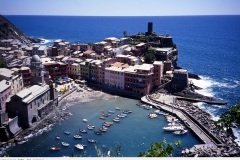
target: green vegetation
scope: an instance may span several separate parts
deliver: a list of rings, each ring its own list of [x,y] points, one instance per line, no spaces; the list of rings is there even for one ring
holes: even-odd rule
[[[221,115],[219,120],[216,122],[216,126],[217,125],[221,128],[225,128],[228,130],[226,131],[231,131],[231,128],[234,127],[239,127],[240,125],[240,103],[238,103],[233,106],[226,112]]]
[[[150,53],[148,54],[146,54],[144,58],[145,59],[145,63],[152,64],[156,59],[155,55]]]
[[[138,157],[168,157],[172,156],[173,152],[174,154],[174,149],[172,143],[168,144],[165,139],[161,142],[152,143],[151,145],[149,150],[148,148],[148,150],[144,152],[140,152]],[[176,142],[175,141],[175,146],[179,147],[181,145],[181,141],[180,140]]]

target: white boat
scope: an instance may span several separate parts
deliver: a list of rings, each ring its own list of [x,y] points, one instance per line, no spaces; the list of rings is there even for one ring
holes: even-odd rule
[[[56,139],[59,140],[61,139],[60,136],[56,136]]]
[[[88,139],[88,142],[92,143],[96,143],[96,140],[90,139]]]
[[[183,125],[181,123],[177,122],[173,122],[175,121],[168,123],[168,126],[178,126]]]
[[[82,135],[78,134],[75,134],[74,137],[76,139],[82,139]]]
[[[116,110],[120,110],[120,108],[119,107],[115,107]]]
[[[68,147],[69,145],[69,143],[63,142],[62,143],[63,146]]]
[[[157,116],[157,114],[156,113],[152,113],[148,115],[150,119],[151,118],[156,118]]]
[[[180,125],[181,126],[175,126],[177,125],[173,126],[163,127],[163,130],[168,131],[174,131],[183,130],[184,128],[184,127]]]
[[[182,130],[174,131],[173,134],[180,135],[185,134],[189,131],[187,130],[183,130],[185,129]]]
[[[83,145],[79,144],[77,144],[74,146],[78,149],[83,150],[84,149]]]
[[[114,117],[113,121],[116,122],[120,122],[120,120],[119,119],[115,119]]]
[[[116,115],[120,118],[123,118],[127,116],[121,115]]]
[[[83,130],[78,130],[82,133],[87,133],[87,130],[81,129]]]
[[[70,135],[70,132],[68,131],[64,131],[64,132],[66,135]]]
[[[88,120],[87,119],[83,119],[83,122],[87,122]]]
[[[96,127],[93,125],[88,125],[88,129],[91,130],[92,130]]]
[[[113,114],[114,112],[115,114],[115,111],[109,110],[108,111],[108,112]]]

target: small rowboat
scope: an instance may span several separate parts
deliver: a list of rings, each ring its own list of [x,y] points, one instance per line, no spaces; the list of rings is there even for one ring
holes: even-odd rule
[[[91,130],[92,130],[96,127],[93,125],[88,125],[88,129]]]
[[[92,143],[96,143],[96,140],[92,139],[88,139],[88,142]]]
[[[87,119],[83,119],[83,122],[87,122],[88,120]]]
[[[76,139],[82,139],[82,135],[78,134],[75,134],[74,137]]]
[[[70,135],[70,132],[68,131],[64,131],[64,132],[66,135]]]
[[[105,132],[108,130],[104,128],[99,128],[100,131]]]
[[[82,133],[87,133],[87,130],[78,130]]]
[[[62,148],[59,147],[51,146],[49,149],[53,151],[58,151]]]
[[[60,136],[56,136],[56,139],[59,140],[61,139]]]
[[[95,131],[93,132],[97,135],[102,135],[101,131]]]
[[[120,120],[115,118],[112,120],[115,122],[120,122]]]
[[[83,145],[79,144],[77,144],[74,146],[78,149],[83,150],[84,149]]]
[[[63,142],[62,143],[63,146],[68,147],[69,145],[69,143]]]

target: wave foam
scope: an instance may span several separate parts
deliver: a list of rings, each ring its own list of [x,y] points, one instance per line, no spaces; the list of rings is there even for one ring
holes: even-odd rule
[[[49,39],[39,38],[43,41],[45,41],[40,43],[40,44],[44,44],[53,43],[55,41],[51,39]]]
[[[238,128],[232,128],[233,132],[234,135],[236,139],[234,140],[238,145],[239,147],[240,145],[240,129]]]

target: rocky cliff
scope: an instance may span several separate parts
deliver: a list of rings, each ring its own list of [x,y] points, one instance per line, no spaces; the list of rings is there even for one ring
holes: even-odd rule
[[[31,40],[26,36],[13,24],[7,19],[4,16],[0,15],[0,40],[5,39],[17,39],[24,43],[29,44]]]

